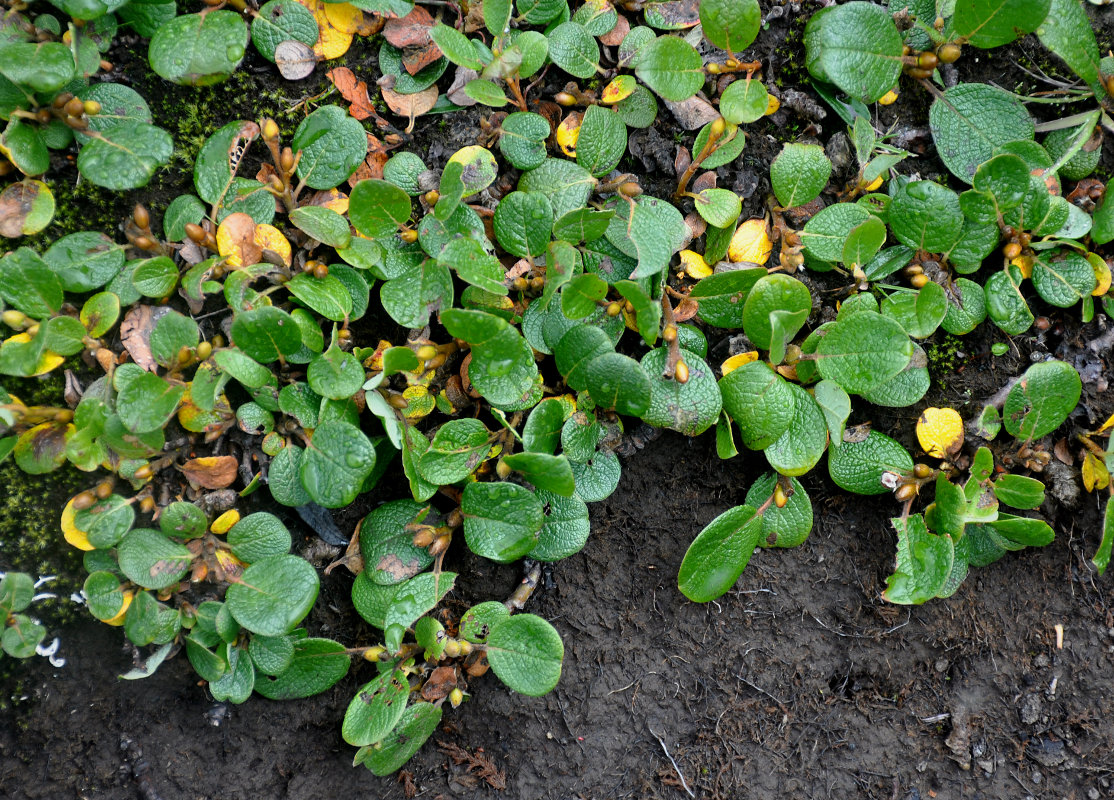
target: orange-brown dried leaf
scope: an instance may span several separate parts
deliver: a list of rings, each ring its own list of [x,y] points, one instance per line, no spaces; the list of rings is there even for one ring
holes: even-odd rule
[[[182,466],[181,470],[188,480],[207,489],[222,489],[231,485],[237,476],[238,462],[234,456],[210,456],[191,459]]]
[[[424,90],[413,94],[400,94],[384,87],[381,91],[384,100],[392,112],[400,116],[406,117],[411,120],[428,112],[435,105],[439,93],[436,86],[431,86]]]
[[[422,687],[421,694],[424,699],[434,702],[447,696],[458,685],[457,672],[456,668],[451,666],[440,666],[433,670]]]
[[[402,63],[407,72],[413,75],[443,56],[442,51],[430,40],[429,31],[434,23],[432,16],[420,6],[415,6],[413,10],[404,17],[389,20],[385,23],[382,33],[389,43],[402,51]]]
[[[630,24],[626,17],[620,14],[616,25],[611,31],[599,37],[600,43],[606,46],[612,47],[620,45],[630,31]]]
[[[347,67],[338,67],[326,73],[327,77],[350,104],[349,112],[356,120],[361,120],[371,117],[379,117],[370,99],[366,82],[357,79],[352,70]]]

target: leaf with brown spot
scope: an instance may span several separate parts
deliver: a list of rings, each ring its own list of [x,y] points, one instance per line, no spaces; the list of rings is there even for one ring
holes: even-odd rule
[[[16,238],[37,233],[47,226],[54,216],[55,200],[47,185],[41,181],[30,179],[8,185],[0,195],[0,235],[9,238]]]
[[[151,333],[157,321],[171,310],[167,307],[155,307],[144,305],[138,305],[132,307],[125,316],[120,328],[120,334],[122,343],[134,362],[151,373],[157,370],[157,364],[151,352],[149,341]]]
[[[457,668],[450,666],[440,666],[433,670],[423,685],[421,692],[422,697],[428,701],[434,702],[448,696],[451,691],[458,686]]]
[[[630,31],[630,23],[623,15],[619,15],[617,23],[611,31],[602,36],[598,37],[601,44],[611,47],[620,45]]]
[[[207,489],[222,489],[231,485],[236,478],[238,469],[238,463],[235,457],[226,455],[195,458],[188,461],[180,468],[182,472],[190,482]]]
[[[420,6],[415,6],[413,10],[404,17],[389,20],[385,23],[382,33],[388,42],[402,51],[402,63],[408,74],[413,75],[443,56],[442,52],[429,36],[429,29],[435,24],[432,16]]]

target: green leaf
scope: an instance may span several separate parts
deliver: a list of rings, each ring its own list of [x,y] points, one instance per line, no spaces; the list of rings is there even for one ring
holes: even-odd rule
[[[353,311],[352,296],[336,276],[328,275],[321,279],[308,273],[302,272],[297,274],[283,285],[302,303],[328,319],[339,322],[345,320]]]
[[[287,554],[291,546],[291,536],[285,525],[274,515],[266,512],[257,512],[248,515],[235,524],[228,532],[227,539],[228,545],[235,556],[245,562],[251,564],[268,557]]]
[[[786,341],[792,338],[804,323],[812,306],[812,298],[808,289],[800,280],[784,274],[771,274],[759,278],[748,293],[743,310],[743,324],[746,335],[757,348],[769,350],[776,345],[783,348]],[[795,328],[781,330],[778,343],[773,340],[774,319],[777,312],[806,312],[795,317]]]
[[[1008,432],[1015,437],[1028,441],[1038,439],[1052,432],[1065,421],[1078,403],[1082,393],[1082,383],[1078,373],[1071,365],[1062,361],[1051,360],[1032,365],[1012,388],[1007,396],[1002,412],[1003,422]]]
[[[664,99],[676,102],[681,102],[696,94],[704,84],[703,60],[693,46],[683,39],[675,36],[660,36],[639,49],[635,70],[639,79]]]
[[[821,146],[814,145],[787,143],[770,166],[770,177],[774,192],[781,206],[789,208],[803,205],[817,198],[830,180],[832,165]]]
[[[57,92],[73,80],[75,73],[74,56],[66,45],[56,42],[43,42],[37,43],[8,41],[0,45],[0,74],[13,83],[37,93],[50,94]]]
[[[464,516],[464,532],[469,548],[479,556],[503,563],[507,563],[525,555],[535,547],[545,519],[542,503],[534,493],[520,486],[500,482],[496,483],[468,483],[463,494],[461,509]]]
[[[888,219],[895,238],[912,248],[932,252],[942,252],[948,250],[957,240],[962,230],[963,220],[958,194],[932,181],[914,181],[906,184],[897,192],[889,206]]]
[[[920,514],[891,519],[898,536],[896,567],[894,574],[887,578],[887,588],[882,595],[887,601],[900,604],[920,604],[939,595],[950,575],[956,551],[951,537],[934,535],[929,532]]]
[[[50,167],[50,158],[48,148],[38,127],[28,124],[18,117],[12,117],[0,137],[0,155],[4,155],[14,166],[27,176],[41,175]]]
[[[945,290],[937,284],[931,281],[916,292],[896,292],[885,299],[881,307],[881,314],[898,322],[912,338],[923,339],[934,333],[946,316],[948,305]]]
[[[561,497],[572,497],[575,491],[575,480],[567,457],[563,454],[559,456],[534,452],[525,452],[506,456],[502,459],[507,467],[522,474],[525,480],[537,488]]]
[[[254,45],[258,52],[271,62],[275,62],[275,48],[284,41],[298,41],[311,47],[318,42],[319,30],[312,13],[305,7],[293,0],[271,0],[258,9],[260,10],[251,22],[251,37]]]
[[[434,732],[441,721],[442,711],[441,706],[423,702],[419,702],[407,707],[395,728],[375,747],[361,748],[356,757],[355,763],[361,763],[377,776],[386,776],[400,769],[422,746]]]
[[[425,480],[438,485],[446,485],[463,481],[489,456],[492,434],[478,419],[460,419],[447,421],[437,431],[428,450],[422,453],[417,463],[418,471]]]
[[[393,234],[410,219],[411,211],[411,202],[408,193],[388,181],[373,179],[365,179],[356,184],[350,195],[349,217],[355,227],[361,234],[374,238],[381,238]]]
[[[531,112],[514,112],[503,120],[499,142],[500,149],[505,158],[516,168],[522,170],[530,170],[541,166],[546,159],[545,141],[551,133],[549,122],[543,117]]]
[[[600,54],[597,42],[582,24],[570,21],[559,25],[549,32],[548,38],[549,46],[549,55],[553,63],[569,74],[582,79],[594,77],[600,60]]]
[[[1020,290],[1020,285],[1023,279],[1019,268],[1011,264],[1005,269],[995,272],[987,279],[984,287],[987,313],[991,320],[1008,335],[1019,335],[1027,331],[1034,321],[1034,317]]]
[[[25,615],[19,614],[12,616],[10,622],[0,637],[0,645],[5,653],[15,658],[29,658],[34,655],[38,646],[46,636],[46,628]]]
[[[579,391],[587,389],[587,369],[594,359],[605,354],[614,353],[614,346],[605,331],[593,325],[578,325],[569,330],[561,339],[554,351],[556,366],[570,388]]]
[[[989,160],[998,148],[1010,142],[1034,139],[1034,123],[1019,99],[1004,90],[985,84],[961,84],[947,90],[932,103],[929,116],[930,126],[939,157],[953,174],[961,180],[969,182],[980,165]]]
[[[473,79],[464,86],[464,93],[477,102],[486,106],[497,108],[507,105],[510,101],[503,89],[492,81],[481,79]]]
[[[291,314],[271,306],[262,306],[255,309],[241,312],[235,315],[231,328],[231,337],[235,345],[250,357],[261,363],[270,363],[282,357],[298,351],[302,345],[301,333]],[[197,344],[195,335],[193,345]],[[172,354],[177,355],[176,348]]]
[[[1104,90],[1098,45],[1088,16],[1080,0],[1052,0],[1047,16],[1043,17],[1036,31],[1043,45],[1065,62],[1069,68],[1089,85],[1097,97],[1102,98]]]
[[[887,473],[900,476],[909,474],[913,468],[913,460],[907,451],[892,438],[872,430],[864,438],[850,437],[851,431],[845,433],[841,446],[829,449],[829,473],[836,484],[848,491],[863,495],[882,494],[892,490],[882,482]]]
[[[595,456],[584,462],[571,462],[576,484],[576,494],[586,502],[599,502],[610,496],[617,488],[621,474],[621,467],[618,457],[610,451],[598,451]]]
[[[390,585],[399,583],[415,576],[431,564],[433,559],[426,548],[413,546],[414,532],[406,527],[414,522],[421,522],[429,510],[428,506],[409,500],[397,500],[388,502],[377,508],[364,518],[359,527],[360,552],[365,562],[364,574],[375,584]]]
[[[89,574],[84,583],[82,593],[86,600],[91,614],[98,619],[103,620],[111,619],[116,616],[123,607],[125,601],[119,578],[115,575],[106,571],[94,571]]]
[[[658,110],[658,103],[652,92],[639,85],[630,96],[616,104],[615,109],[626,125],[630,127],[643,129],[651,127],[657,118]],[[624,42],[630,41],[632,36],[628,35]]]
[[[126,428],[133,433],[141,434],[163,428],[176,411],[184,393],[184,387],[171,385],[153,373],[145,373],[124,386],[120,391],[116,403],[116,411]]]
[[[813,389],[813,396],[825,418],[829,435],[829,440],[832,447],[837,447],[841,445],[846,423],[851,411],[851,405],[850,398],[839,384],[828,380],[820,380]]]
[[[764,362],[754,361],[737,368],[720,379],[719,384],[723,400],[723,408],[739,426],[744,444],[751,450],[762,450],[774,443],[787,431],[796,411],[796,402],[790,385]]]
[[[828,430],[824,414],[812,396],[796,385],[788,384],[794,398],[794,411],[792,421],[784,433],[764,450],[768,463],[780,474],[791,477],[800,476],[810,471],[821,458],[828,443]]]
[[[995,495],[1000,502],[1015,508],[1026,509],[1036,509],[1044,502],[1044,485],[1040,480],[1007,473],[1000,476],[993,484],[993,490]]]
[[[515,328],[499,317],[479,311],[449,309],[441,314],[441,321],[452,335],[469,342],[472,346],[472,361],[469,367],[469,378],[478,392],[496,407],[511,406],[531,393],[538,371],[530,347]]]
[[[319,584],[317,573],[311,565],[299,556],[279,555],[265,558],[252,564],[245,569],[238,582],[229,586],[226,595],[226,604],[233,617],[245,628],[254,633],[267,636],[279,636],[291,632],[311,609],[317,596]]]
[[[915,346],[899,323],[872,311],[863,311],[835,322],[820,340],[816,350],[817,366],[822,377],[833,381],[852,394],[862,393],[892,378],[904,369],[913,355]]]
[[[249,34],[243,18],[233,10],[217,10],[199,14],[190,14],[177,17],[161,26],[151,39],[148,56],[152,69],[161,77],[172,82],[186,85],[203,86],[223,81],[231,75],[243,60]]]
[[[349,398],[361,388],[366,378],[363,367],[351,353],[344,352],[335,344],[310,363],[307,372],[307,378],[310,388],[319,395],[332,399],[341,400]]]
[[[548,199],[543,193],[515,191],[505,196],[494,212],[493,225],[496,238],[503,249],[517,257],[535,257],[544,254],[553,228],[553,209]]]
[[[605,297],[609,289],[608,283],[597,275],[590,273],[586,273],[574,277],[565,286],[561,293],[561,312],[570,319],[577,320],[588,316],[598,309],[598,302]]]
[[[496,601],[484,601],[472,607],[460,618],[460,637],[474,643],[484,643],[495,625],[509,618],[510,612],[504,603]]]
[[[1034,32],[1043,22],[1049,11],[1051,0],[962,0],[956,3],[952,24],[953,32],[967,39],[972,46],[987,49],[1008,44],[1023,35]]]
[[[576,148],[576,159],[578,164],[588,170],[593,176],[600,177],[607,175],[617,166],[627,149],[627,134],[626,125],[618,114],[605,106],[591,105],[584,113]]]
[[[183,539],[197,538],[205,533],[208,527],[208,521],[201,509],[193,503],[182,501],[175,501],[163,509],[159,519],[159,528],[166,536]]]
[[[251,659],[246,649],[228,645],[225,649],[228,661],[228,669],[218,680],[209,682],[209,689],[215,700],[221,702],[244,703],[250,695],[254,687],[255,673]]]
[[[864,399],[876,405],[899,408],[912,405],[921,399],[928,391],[930,384],[930,376],[927,367],[927,356],[922,348],[915,344],[914,353],[908,365],[897,375],[861,394]]]
[[[29,248],[21,247],[0,259],[0,297],[7,303],[35,319],[44,319],[58,312],[64,300],[63,286],[59,278],[39,255]]]
[[[540,617],[530,614],[519,614],[493,624],[487,642],[487,656],[493,671],[508,687],[517,692],[529,696],[541,696],[552,690],[560,679],[564,648],[559,634],[550,624]]]
[[[813,510],[810,498],[804,488],[796,478],[788,479],[788,488],[784,490],[787,498],[785,505],[780,508],[773,501],[775,488],[779,480],[777,473],[765,474],[756,480],[748,491],[745,500],[746,505],[756,508],[766,506],[761,515],[761,535],[758,541],[759,546],[783,548],[796,547],[806,540],[812,528],[813,520]]]
[[[352,502],[360,492],[365,480],[375,467],[376,451],[362,430],[347,422],[336,419],[321,423],[315,430],[307,448],[300,459],[299,472],[301,483],[313,501],[327,508],[340,508]]]
[[[121,571],[133,582],[147,589],[164,589],[177,584],[188,572],[194,555],[183,546],[171,541],[159,531],[148,529],[134,529],[125,535],[118,547],[117,554]]]
[[[296,170],[297,176],[308,186],[315,189],[331,189],[346,180],[363,161],[367,151],[367,139],[365,130],[359,122],[346,114],[342,107],[329,105],[318,108],[301,122],[295,132],[291,145],[295,152],[301,151]]]
[[[493,36],[498,36],[507,31],[512,11],[512,0],[487,0],[482,9],[485,26]]]
[[[65,236],[55,241],[43,254],[42,259],[52,268],[65,290],[71,292],[87,292],[102,287],[118,274],[125,261],[124,249],[106,235],[90,231],[84,231]]]
[[[651,390],[650,379],[634,359],[618,353],[605,353],[595,358],[586,365],[584,376],[587,390],[592,399],[601,407],[614,409],[617,413],[639,417],[649,409]]]
[[[808,221],[801,232],[801,239],[809,256],[821,261],[836,262],[842,259],[844,245],[852,230],[871,217],[870,212],[857,204],[845,203],[838,203],[826,207]]]
[[[986,296],[982,286],[966,278],[959,278],[944,289],[948,305],[947,311],[941,325],[944,330],[954,335],[961,335],[971,332],[987,317]]]
[[[637,268],[628,276],[632,279],[644,278],[657,275],[666,268],[674,253],[678,252],[684,244],[687,236],[687,227],[681,214],[673,205],[657,198],[643,195],[634,203],[633,208],[626,204],[619,205],[606,234],[609,241],[627,255],[637,257]]]
[[[590,521],[586,503],[578,496],[565,497],[539,488],[538,495],[542,502],[545,515],[545,522],[539,535],[537,545],[528,553],[529,558],[542,561],[555,561],[572,556],[584,547],[590,533]]]
[[[1090,296],[1096,285],[1095,273],[1088,260],[1075,251],[1064,248],[1039,252],[1035,254],[1031,279],[1038,293],[1044,300],[1052,305],[1064,308],[1070,307]]]
[[[1114,549],[1114,494],[1107,501],[1104,515],[1101,541],[1092,559],[1094,565],[1100,576],[1104,574],[1110,562],[1111,554]]]
[[[703,0],[699,5],[699,17],[705,38],[715,46],[732,53],[742,53],[755,39],[760,29],[762,15],[758,0]]]
[[[852,2],[832,8],[822,16],[817,15],[810,19],[805,35],[808,67],[815,77],[834,83],[851,96],[865,103],[874,103],[896,85],[902,69],[902,39],[888,9],[866,2]]]
[[[597,183],[596,179],[584,168],[572,162],[560,159],[546,158],[541,165],[524,173],[519,180],[517,190],[525,192],[536,192],[544,195],[549,199],[555,218],[559,218],[568,212],[585,207],[589,198]]]
[[[438,574],[422,573],[399,585],[386,611],[385,618],[385,644],[390,652],[397,652],[405,629],[411,626],[419,618],[434,608],[453,587],[457,573],[442,572]]]
[[[339,214],[331,209],[319,206],[303,206],[290,211],[289,218],[292,223],[312,238],[328,246],[338,249],[347,248],[351,240],[351,234],[347,221]]]
[[[399,670],[383,672],[376,678],[361,687],[347,708],[342,725],[342,736],[347,743],[358,747],[379,742],[395,727],[406,709],[410,688],[406,672]]]
[[[688,548],[678,573],[678,585],[683,595],[695,602],[708,602],[721,596],[732,588],[745,568],[762,535],[762,519],[750,505],[735,507],[720,515],[706,526]]]
[[[341,644],[332,640],[323,638],[307,638],[293,640],[293,656],[288,667],[273,679],[257,673],[254,690],[264,697],[275,700],[304,698],[325,691],[346,675],[350,665],[350,658]]]
[[[0,610],[10,613],[17,613],[24,610],[30,605],[35,594],[35,583],[31,576],[25,573],[9,572],[0,580]]]
[[[983,221],[996,223],[998,213],[1014,208],[1021,204],[1030,186],[1030,169],[1019,156],[1007,153],[1003,153],[978,166],[973,177],[974,190],[983,193],[990,198],[994,206],[994,213]],[[970,215],[965,208],[964,213]]]
[[[724,228],[735,223],[742,210],[741,201],[735,193],[729,190],[723,189],[709,188],[701,191],[695,198],[695,206],[697,211],[708,224],[718,228]]]
[[[877,217],[872,216],[851,230],[844,244],[841,261],[848,267],[861,266],[870,262],[884,243],[886,238],[886,227],[884,222]]]
[[[459,66],[478,71],[482,69],[484,65],[477,56],[476,50],[469,39],[457,30],[439,22],[427,31],[430,38],[451,62]]]
[[[720,97],[719,110],[724,119],[729,123],[737,125],[755,122],[766,114],[769,102],[769,96],[764,84],[748,75],[731,83]]]

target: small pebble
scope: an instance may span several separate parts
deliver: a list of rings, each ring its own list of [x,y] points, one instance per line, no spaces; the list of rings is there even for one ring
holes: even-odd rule
[[[1033,770],[1031,777],[1032,784],[1039,785],[1043,778],[1042,773],[1038,770]]]

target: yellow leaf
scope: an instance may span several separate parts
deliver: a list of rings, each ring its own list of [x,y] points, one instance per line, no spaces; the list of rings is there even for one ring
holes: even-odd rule
[[[779,99],[772,94],[768,94],[768,100],[767,107],[764,113],[765,117],[771,115],[777,112],[780,108],[781,104]]]
[[[757,351],[747,351],[730,357],[723,362],[721,366],[721,374],[724,376],[744,365],[753,362],[757,360],[759,355]]]
[[[73,498],[64,507],[61,517],[60,525],[66,541],[75,548],[85,551],[90,551],[96,548],[89,542],[87,533],[77,528],[75,521],[76,511],[73,506]]]
[[[943,458],[956,454],[962,446],[964,441],[963,420],[959,413],[951,408],[926,408],[916,424],[916,434],[921,445],[928,454],[937,458]]]
[[[39,376],[48,373],[61,365],[65,361],[64,357],[47,351],[44,351],[30,376]],[[3,344],[12,343],[28,343],[32,341],[31,334],[24,332],[12,336],[5,340]]]
[[[407,386],[403,393],[403,397],[409,402],[403,413],[405,418],[412,421],[422,418],[432,412],[435,407],[435,399],[429,392],[428,388],[423,385]]]
[[[574,112],[567,115],[558,126],[556,133],[556,141],[563,152],[571,158],[576,156],[576,146],[583,116],[578,112]]]
[[[321,0],[296,0],[313,13],[319,27],[319,38],[312,50],[321,60],[330,60],[342,56],[350,47],[353,35],[336,26],[348,27],[356,23],[347,11],[335,11],[330,13],[330,6],[335,5]],[[334,16],[337,24],[334,24]]]
[[[1093,253],[1087,253],[1087,259],[1091,265],[1095,274],[1096,280],[1096,286],[1091,295],[1097,297],[1101,297],[1109,292],[1112,284],[1112,272],[1109,264],[1100,256]]]
[[[1026,255],[1021,255],[1011,260],[1011,264],[1017,267],[1021,272],[1023,278],[1028,279],[1032,277],[1033,263],[1033,257]]]
[[[254,237],[255,243],[265,250],[269,250],[279,255],[285,266],[290,267],[292,263],[292,251],[290,243],[277,228],[268,224],[258,224],[255,229]]]
[[[336,29],[346,34],[353,35],[359,30],[363,21],[363,12],[348,3],[326,3],[324,7],[325,14],[331,25]]]
[[[1082,476],[1084,485],[1088,492],[1092,492],[1098,489],[1105,489],[1110,483],[1110,475],[1103,461],[1091,452],[1086,452],[1082,467]]]
[[[347,213],[349,208],[349,199],[347,195],[335,188],[319,193],[318,197],[321,198],[327,197],[328,199],[322,201],[321,199],[315,200],[317,204],[343,215]]]
[[[894,89],[892,89],[876,102],[880,105],[892,105],[898,98],[898,92]]]
[[[1111,415],[1095,433],[1097,434],[1102,433],[1114,426],[1114,415]]]
[[[865,191],[872,192],[880,188],[883,182],[883,176],[879,176],[873,181],[864,187]]]
[[[691,250],[682,250],[679,254],[680,260],[686,274],[695,279],[701,279],[709,276],[713,274],[713,270],[709,266],[701,255]]]
[[[247,564],[239,559],[229,551],[222,548],[218,548],[215,554],[218,562],[225,573],[226,578],[235,579],[240,577],[247,565]]]
[[[134,595],[134,590],[127,590],[123,592],[123,604],[121,610],[113,617],[102,621],[109,625],[115,626],[119,626],[123,625],[126,613],[132,602]]]
[[[750,262],[760,265],[765,265],[769,258],[772,250],[772,245],[765,220],[755,218],[748,220],[739,226],[732,238],[728,250],[728,256],[732,262]]]
[[[603,90],[601,94],[600,102],[604,104],[612,104],[617,103],[630,96],[638,85],[633,75],[621,75],[612,80]]]
[[[240,520],[240,515],[238,511],[234,509],[223,513],[214,521],[210,527],[211,532],[218,535],[223,535]]]

